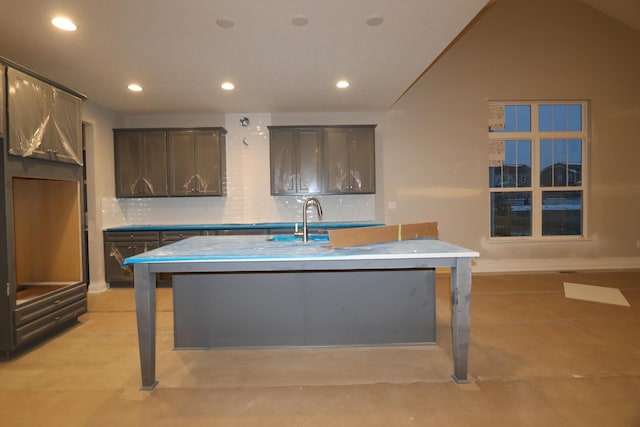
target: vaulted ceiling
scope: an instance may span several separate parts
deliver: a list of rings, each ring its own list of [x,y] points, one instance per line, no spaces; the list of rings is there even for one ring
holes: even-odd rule
[[[177,1],[163,0],[112,0],[106,1],[62,0],[54,2],[42,0],[9,0],[3,3],[0,19],[0,55],[85,95],[91,100],[112,110],[124,113],[214,113],[324,111],[360,111],[383,110],[393,104],[491,0],[276,0],[272,1],[204,0]],[[588,4],[639,29],[640,24],[638,0],[583,0]],[[50,20],[57,15],[67,16],[77,24],[76,32],[63,32],[53,27]],[[141,85],[143,90],[135,94],[126,88],[131,82]],[[235,90],[225,91],[219,86],[226,81],[234,82]],[[347,89],[336,88],[336,82],[344,79],[351,83]]]

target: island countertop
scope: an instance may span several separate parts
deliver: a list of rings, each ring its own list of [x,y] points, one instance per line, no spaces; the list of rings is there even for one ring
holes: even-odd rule
[[[143,390],[153,390],[157,383],[155,375],[156,353],[156,273],[173,273],[186,279],[183,287],[191,301],[200,301],[200,297],[211,289],[210,283],[217,283],[216,277],[229,273],[242,283],[249,281],[262,284],[264,275],[272,275],[271,285],[281,283],[280,275],[303,274],[302,283],[307,283],[313,275],[320,275],[316,282],[323,284],[331,281],[334,273],[344,275],[342,283],[349,283],[359,275],[373,271],[372,278],[385,273],[384,285],[393,288],[403,280],[404,271],[450,267],[450,284],[452,308],[453,379],[457,382],[468,383],[467,374],[471,293],[472,259],[479,256],[478,252],[457,246],[438,239],[426,238],[331,249],[328,241],[294,242],[274,241],[265,235],[252,236],[196,236],[128,258],[123,264],[133,266],[140,362]],[[192,282],[180,273],[199,273],[207,276],[204,287]],[[193,309],[191,303],[174,312],[174,317]],[[428,274],[427,281],[430,289],[435,290],[435,274]],[[258,288],[265,291],[265,285]],[[367,285],[366,280],[359,281]]]
[[[479,256],[478,252],[457,246],[437,239],[427,238],[332,249],[327,241],[310,241],[306,243],[298,241],[274,241],[264,235],[260,236],[196,236],[125,259],[123,266],[141,263],[161,263],[190,261],[194,262],[253,261],[279,261],[368,260],[437,258],[474,258]]]
[[[265,222],[243,223],[209,223],[195,224],[149,224],[127,225],[109,227],[104,230],[109,232],[118,231],[125,231],[129,232],[136,231],[169,231],[192,230],[243,230],[247,229],[262,230],[270,230],[293,229],[297,225],[302,228],[302,221],[296,222]],[[360,227],[384,225],[378,222],[365,221],[331,222],[315,221],[308,224],[309,229],[330,229]]]

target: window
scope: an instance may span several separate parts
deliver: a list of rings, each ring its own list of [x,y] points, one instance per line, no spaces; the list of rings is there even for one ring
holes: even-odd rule
[[[522,237],[543,238],[549,236],[585,236],[586,176],[587,102],[494,102],[489,104],[489,181],[492,237]]]

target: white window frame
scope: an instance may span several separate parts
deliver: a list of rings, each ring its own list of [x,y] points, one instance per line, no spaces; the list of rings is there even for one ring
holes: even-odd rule
[[[591,127],[590,104],[588,100],[545,100],[541,101],[489,101],[489,108],[511,105],[529,105],[531,109],[531,132],[488,132],[489,142],[513,140],[531,140],[531,187],[516,187],[494,188],[488,185],[490,193],[511,192],[531,192],[531,210],[532,220],[531,236],[491,236],[491,223],[489,223],[489,240],[498,242],[533,241],[585,240],[589,238],[588,222],[589,206],[589,184],[590,168],[588,156],[590,144],[590,131]],[[568,186],[540,187],[540,143],[541,139],[579,139],[583,141],[581,152],[582,186]],[[542,195],[543,191],[582,191],[582,235],[564,235],[542,236]],[[554,105],[580,104],[582,112],[582,129],[579,133],[575,131],[559,132],[539,132],[539,105]],[[492,209],[491,202],[488,209]]]

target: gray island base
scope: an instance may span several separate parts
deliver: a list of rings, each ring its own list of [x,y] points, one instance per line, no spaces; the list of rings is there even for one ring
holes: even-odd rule
[[[462,383],[467,382],[471,287],[471,262],[479,253],[435,239],[420,239],[338,249],[330,249],[327,242],[318,241],[310,243],[270,241],[264,236],[203,236],[194,237],[126,259],[125,265],[134,265],[136,307],[143,390],[152,390],[158,384],[155,376],[156,304],[155,277],[157,273],[174,273],[174,340],[177,348],[304,346],[422,344],[435,342],[435,267],[451,267],[453,358],[453,380]]]

